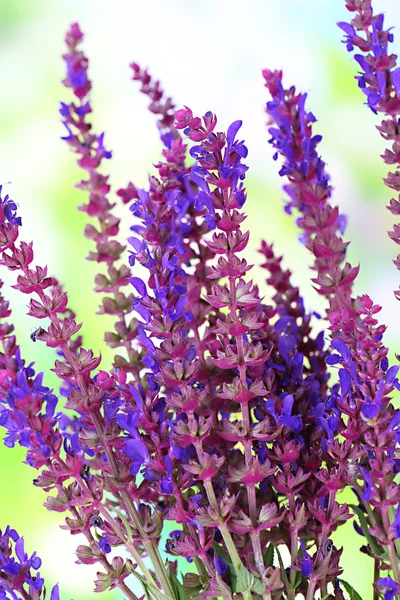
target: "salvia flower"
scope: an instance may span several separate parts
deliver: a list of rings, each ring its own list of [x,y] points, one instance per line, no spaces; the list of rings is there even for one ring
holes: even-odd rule
[[[24,600],[27,598],[32,598],[32,600],[43,600],[47,597],[51,600],[60,600],[58,583],[53,587],[49,597],[46,593],[46,589],[44,580],[40,575],[40,570],[42,562],[35,552],[31,555],[26,552],[24,540],[15,530],[8,526],[3,533],[0,529],[0,597],[9,600]]]
[[[342,22],[337,25],[346,33],[347,47],[349,53],[355,51],[354,58],[358,64],[360,70],[355,77],[358,82],[358,86],[367,97],[367,104],[374,114],[384,113],[385,118],[377,128],[383,138],[391,143],[391,149],[386,149],[382,157],[386,164],[391,165],[393,169],[384,180],[386,185],[397,193],[397,197],[391,199],[387,208],[395,216],[400,215],[400,202],[398,197],[400,190],[400,145],[399,128],[400,106],[400,68],[397,64],[398,55],[390,51],[394,38],[391,28],[386,28],[384,24],[384,14],[375,14],[370,0],[357,1],[353,0],[346,5],[348,9],[353,13],[351,23]],[[388,233],[390,237],[396,244],[400,244],[400,225],[396,223]],[[400,270],[400,253],[393,262]],[[395,295],[400,301],[400,291],[396,290]]]
[[[23,240],[19,206],[0,190],[0,265],[14,273],[16,289],[28,299],[28,314],[39,322],[30,336],[32,350],[44,343],[54,360],[53,371],[61,382],[58,390],[46,386],[47,373],[36,373],[15,335],[9,302],[0,294],[0,419],[6,447],[26,447],[26,463],[37,470],[33,483],[47,492],[46,509],[66,514],[62,528],[81,538],[76,550],[78,564],[100,564],[94,591],[120,590],[129,600],[138,600],[128,576],[136,575],[148,600],[275,599],[357,597],[351,585],[342,579],[342,549],[333,544],[333,534],[351,518],[364,543],[362,550],[373,559],[374,598],[392,599],[400,595],[400,493],[396,477],[399,471],[400,416],[391,399],[400,387],[397,364],[390,365],[383,338],[386,328],[376,317],[381,309],[366,293],[355,298],[352,287],[360,269],[346,260],[345,217],[333,203],[333,188],[320,152],[322,137],[314,131],[317,117],[307,108],[307,96],[283,85],[282,71],[262,71],[270,97],[266,106],[274,160],[282,159],[280,175],[285,178],[286,213],[295,214],[301,241],[314,257],[312,284],[326,302],[325,315],[306,307],[302,294],[270,242],[263,240],[260,251],[272,298],[269,303],[262,297],[245,254],[251,234],[245,227],[247,147],[241,136],[241,119],[222,129],[212,110],[199,117],[188,107],[177,108],[146,69],[132,62],[133,78],[150,101],[149,110],[155,114],[162,144],[161,155],[142,190],[131,181],[115,193],[129,208],[131,232],[126,245],[119,240],[120,222],[109,178],[101,170],[112,157],[104,133],[93,132],[89,61],[82,49],[83,33],[76,23],[66,33],[64,86],[72,91],[73,101],[61,102],[60,113],[66,133],[63,137],[86,175],[77,186],[89,196],[80,209],[96,221],[87,224],[84,235],[95,243],[88,259],[104,265],[106,270],[95,277],[96,290],[104,295],[99,312],[115,317],[114,329],[104,334],[107,345],[121,350],[109,366],[101,355],[84,345],[81,328],[62,285],[45,267],[35,264],[34,245]],[[348,50],[361,49],[359,83],[372,110],[392,116],[380,129],[396,146],[399,81],[395,56],[388,53],[394,36],[372,12],[370,0],[347,0],[346,7],[356,15],[351,24],[340,23]],[[40,558],[26,553],[23,539],[9,527],[0,536],[0,598],[46,600]],[[351,488],[355,504],[344,504],[340,492]],[[191,572],[181,575],[177,565],[191,563]],[[384,157],[395,165],[398,148]],[[59,600],[58,586],[54,586],[49,600]],[[395,188],[397,174],[390,175],[388,186]]]

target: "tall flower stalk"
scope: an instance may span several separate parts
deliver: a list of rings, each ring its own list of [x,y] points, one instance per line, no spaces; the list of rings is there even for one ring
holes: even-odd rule
[[[113,366],[122,369],[128,373],[137,374],[137,363],[139,358],[132,342],[135,337],[137,327],[136,320],[132,318],[132,296],[121,291],[128,285],[131,273],[128,265],[119,263],[125,248],[116,238],[119,232],[120,219],[115,214],[116,203],[110,202],[109,196],[110,188],[108,177],[100,173],[103,161],[110,159],[113,154],[104,147],[104,133],[97,135],[93,132],[90,117],[92,112],[90,96],[92,85],[88,73],[88,59],[79,47],[84,37],[78,24],[73,24],[66,36],[67,53],[63,56],[66,66],[66,76],[62,83],[67,87],[72,89],[75,100],[69,103],[61,103],[60,111],[67,134],[63,138],[78,156],[77,165],[86,172],[87,178],[80,181],[77,187],[89,194],[89,202],[78,208],[97,221],[97,226],[90,223],[85,227],[84,235],[95,243],[95,250],[89,253],[88,260],[106,264],[106,276],[102,273],[97,274],[95,280],[95,290],[100,293],[111,294],[103,297],[99,313],[111,315],[117,319],[113,331],[105,333],[105,342],[113,348],[121,347],[125,349],[127,356],[116,355]]]
[[[314,114],[305,111],[306,96],[297,93],[294,87],[283,89],[281,72],[264,71],[265,81],[273,99],[267,105],[267,112],[279,128],[269,128],[272,137],[270,142],[277,150],[276,159],[280,153],[286,160],[279,174],[290,179],[284,190],[289,194],[288,210],[296,209],[300,215],[296,222],[304,232],[302,239],[315,258],[313,268],[318,274],[313,280],[319,293],[327,297],[329,304],[327,309],[334,353],[326,360],[329,365],[339,365],[340,396],[337,405],[343,416],[339,424],[341,436],[351,443],[359,467],[348,464],[344,475],[355,488],[360,505],[356,510],[356,515],[361,516],[370,536],[379,534],[381,541],[385,540],[389,552],[385,555],[375,548],[369,547],[369,551],[378,561],[376,577],[387,562],[391,567],[396,581],[399,584],[399,571],[394,534],[389,516],[390,508],[399,504],[399,489],[394,480],[397,473],[395,459],[396,447],[395,428],[399,418],[398,413],[390,402],[390,395],[399,384],[396,378],[398,366],[389,367],[387,356],[388,351],[381,341],[386,327],[379,324],[375,316],[381,309],[366,295],[352,299],[351,285],[359,270],[346,263],[344,267],[339,266],[344,260],[347,243],[338,235],[343,233],[343,222],[338,211],[330,203],[331,190],[322,159],[316,151],[322,136],[313,135]],[[363,480],[363,490],[360,489],[359,480]],[[364,464],[365,456],[369,464]],[[368,511],[367,503],[372,504]]]
[[[344,31],[346,48],[350,52],[359,51],[353,55],[361,69],[355,78],[358,82],[359,87],[366,97],[366,104],[374,114],[382,114],[386,117],[377,128],[383,138],[391,144],[390,149],[386,149],[382,157],[385,163],[393,168],[384,180],[386,185],[397,193],[397,198],[392,198],[387,208],[395,216],[400,215],[400,203],[399,199],[400,185],[400,138],[399,127],[400,105],[400,69],[397,65],[398,56],[390,51],[390,45],[395,40],[391,28],[384,28],[384,14],[374,14],[371,0],[347,0],[345,4],[352,16],[351,23],[341,22],[337,24]],[[400,244],[400,224],[396,223],[388,235],[396,244]],[[400,253],[393,262],[400,271]],[[395,297],[400,301],[400,290],[395,290]]]

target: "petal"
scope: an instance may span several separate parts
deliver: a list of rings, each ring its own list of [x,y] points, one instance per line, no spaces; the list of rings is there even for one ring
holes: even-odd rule
[[[242,125],[242,121],[241,120],[237,120],[230,125],[227,131],[227,140],[228,146],[232,145],[235,139],[237,133]]]

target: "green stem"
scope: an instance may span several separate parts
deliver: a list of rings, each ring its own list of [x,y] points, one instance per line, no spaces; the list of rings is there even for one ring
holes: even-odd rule
[[[236,573],[238,573],[242,565],[242,563],[238,553],[231,535],[229,531],[224,523],[220,523],[219,528],[223,537],[225,543],[229,554],[231,558],[233,567],[234,567]],[[218,505],[213,486],[211,480],[208,480],[203,483],[205,483],[205,487],[209,502],[213,507],[218,508]]]
[[[132,520],[136,527],[151,561],[154,569],[164,590],[164,592],[172,598],[174,598],[174,594],[167,573],[157,546],[154,541],[148,538],[146,533],[143,528],[140,517],[129,495],[125,490],[120,490],[120,495]],[[114,477],[119,478],[119,469],[114,454],[108,446],[102,430],[102,425],[99,414],[92,413],[92,420],[107,458],[111,467]]]
[[[293,587],[289,587],[287,590],[287,600],[295,600],[295,591]]]
[[[377,558],[374,561],[374,584],[376,584],[380,576],[380,562]],[[379,600],[380,594],[378,590],[373,585],[373,600]]]
[[[325,584],[321,586],[320,591],[321,600],[328,597],[327,589],[327,585]]]
[[[398,561],[397,556],[393,542],[391,542],[388,546],[388,552],[391,566],[393,571],[394,577],[397,583],[400,583],[400,574]]]
[[[398,560],[393,540],[389,539],[389,543],[387,544],[388,553],[394,577],[397,583],[400,583],[400,573]],[[389,538],[390,532],[390,522],[387,508],[386,506],[382,508],[382,520],[385,532],[388,537]]]
[[[225,523],[219,523],[219,529],[223,538],[226,548],[232,562],[232,565],[237,576],[239,574],[240,570],[243,566],[232,537]],[[210,503],[213,507],[218,508],[218,505],[213,486],[211,480],[204,481],[204,483],[208,499]],[[242,592],[243,598],[246,600],[252,600],[252,596],[250,591]]]
[[[290,532],[291,544],[291,562],[290,579],[290,583],[293,589],[293,600],[294,600],[295,596],[295,591],[294,586],[297,572],[294,569],[296,562],[298,550],[298,530],[296,529]],[[289,597],[288,595],[288,600],[290,600]]]
[[[395,512],[393,506],[391,506],[388,508],[388,512],[390,519],[390,521],[393,523],[395,519]],[[394,542],[397,556],[400,557],[400,539],[398,538],[396,538]]]
[[[307,593],[306,600],[314,600],[315,589],[316,585],[316,581],[310,579],[308,588]]]
[[[175,596],[164,564],[161,557],[158,547],[153,540],[147,538],[147,535],[143,528],[139,514],[129,494],[125,491],[121,491],[121,496],[124,502],[128,512],[138,530],[140,537],[152,563],[155,571],[164,590],[164,592],[172,598]]]
[[[157,588],[157,585],[153,577],[147,567],[144,561],[135,547],[133,543],[129,542],[125,537],[119,525],[101,504],[98,507],[100,512],[102,513],[105,519],[110,522],[114,530],[123,542],[125,546],[131,554],[135,561],[138,565],[149,584],[150,584]]]
[[[125,583],[119,583],[118,586],[124,594],[129,600],[139,600],[137,596],[131,591]]]
[[[255,563],[259,573],[262,577],[264,576],[265,566],[262,552],[260,532],[259,531],[255,531],[250,535],[253,549],[255,556]]]

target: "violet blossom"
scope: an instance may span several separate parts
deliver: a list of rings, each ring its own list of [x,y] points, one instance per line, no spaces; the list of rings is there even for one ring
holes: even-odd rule
[[[0,598],[7,600],[23,600],[27,598],[32,598],[32,600],[43,600],[47,597],[51,600],[60,600],[59,588],[58,584],[54,585],[50,593],[50,596],[46,595],[46,588],[44,585],[44,581],[39,572],[42,562],[35,552],[30,556],[26,553],[24,539],[13,528],[12,530],[8,525],[3,534],[0,530]]]

